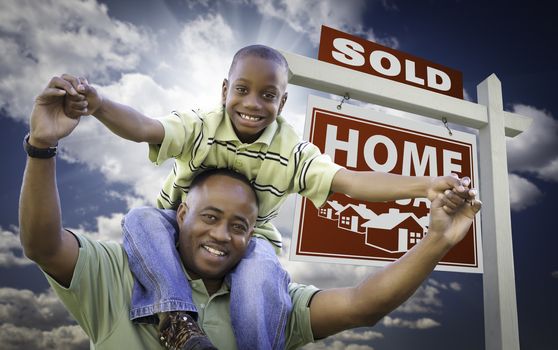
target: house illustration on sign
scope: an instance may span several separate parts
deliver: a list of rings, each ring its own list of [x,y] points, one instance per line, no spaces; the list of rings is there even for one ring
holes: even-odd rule
[[[343,205],[342,205],[335,200],[331,201],[328,201],[322,206],[318,209],[318,216],[328,219],[336,221],[338,220],[338,212],[343,209]]]
[[[338,212],[338,227],[340,228],[358,233],[365,234],[367,231],[367,227],[363,226],[366,222],[373,220],[377,215],[373,211],[369,209],[363,204],[356,205],[352,204],[349,204],[344,207]]]
[[[427,229],[425,224],[428,219],[428,215],[420,219],[413,213],[402,213],[397,209],[391,208],[388,213],[378,215],[362,225],[367,229],[365,244],[391,253],[400,252],[405,252],[412,248],[415,244],[419,243],[426,233]]]

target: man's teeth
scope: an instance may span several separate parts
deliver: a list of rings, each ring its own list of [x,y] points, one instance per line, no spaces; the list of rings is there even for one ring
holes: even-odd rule
[[[202,247],[211,253],[215,255],[222,256],[223,256],[226,254],[223,252],[208,246],[203,245],[205,246]]]
[[[252,116],[240,113],[241,118],[244,119],[252,121],[258,121],[262,118],[257,116]]]

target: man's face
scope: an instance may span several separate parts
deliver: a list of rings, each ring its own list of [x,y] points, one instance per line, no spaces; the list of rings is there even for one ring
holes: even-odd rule
[[[287,98],[286,87],[288,79],[286,69],[274,61],[253,56],[247,55],[238,60],[229,75],[229,79],[224,79],[222,90],[222,99],[235,131],[240,141],[247,143],[252,143],[259,137],[265,128],[273,122],[281,111]]]
[[[209,178],[201,185],[193,189],[188,195],[186,202],[180,205],[177,215],[180,235],[179,240],[179,250],[183,263],[191,278],[196,279],[201,278],[205,281],[220,281],[243,257],[251,236],[256,220],[258,209],[253,191],[245,184],[236,179],[222,175],[216,175]]]

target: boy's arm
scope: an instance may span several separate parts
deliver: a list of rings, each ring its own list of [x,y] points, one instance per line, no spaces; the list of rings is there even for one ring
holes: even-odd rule
[[[466,197],[467,190],[458,178],[454,176],[441,176],[437,177],[421,176],[408,176],[379,172],[374,172],[354,171],[344,168],[336,173],[333,179],[331,187],[332,192],[345,194],[352,198],[374,202],[389,201],[411,198],[427,198],[432,201],[438,193],[441,193],[448,189],[453,189],[462,197]],[[467,187],[468,183],[463,184]]]
[[[79,92],[79,95],[68,97],[65,102],[65,109],[67,114],[72,117],[91,114],[99,120],[114,133],[119,136],[126,139],[137,142],[146,142],[152,144],[161,144],[164,137],[164,129],[162,125],[158,120],[148,117],[128,106],[113,101],[100,95],[95,88],[88,84],[86,79],[64,74],[62,78],[71,83],[74,88]]]
[[[368,277],[355,287],[325,290],[315,295],[310,305],[311,325],[315,339],[323,338],[349,328],[374,325],[384,316],[408,299],[428,276],[442,257],[466,235],[475,215],[480,209],[481,203],[475,200],[475,192],[468,191],[470,203],[465,201],[458,195],[451,191],[445,195],[439,194],[432,203],[429,231],[423,240],[395,262]]]
[[[56,162],[54,157],[46,159],[28,157],[23,179],[19,207],[20,239],[26,256],[37,263],[46,272],[64,286],[68,286],[72,278],[78,255],[79,248],[77,241],[72,234],[62,228],[60,204],[55,172]],[[68,118],[63,112],[63,102],[65,95],[72,94],[72,86],[62,79],[57,77],[52,79],[47,87],[37,98],[31,115],[29,144],[38,148],[54,147],[59,140],[69,134],[77,126],[79,119]]]

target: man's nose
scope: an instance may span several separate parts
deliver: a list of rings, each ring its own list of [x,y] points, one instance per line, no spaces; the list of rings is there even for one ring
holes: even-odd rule
[[[227,225],[225,224],[219,224],[221,225],[214,226],[212,230],[210,232],[211,237],[217,241],[223,242],[227,242],[231,240],[231,236]]]

